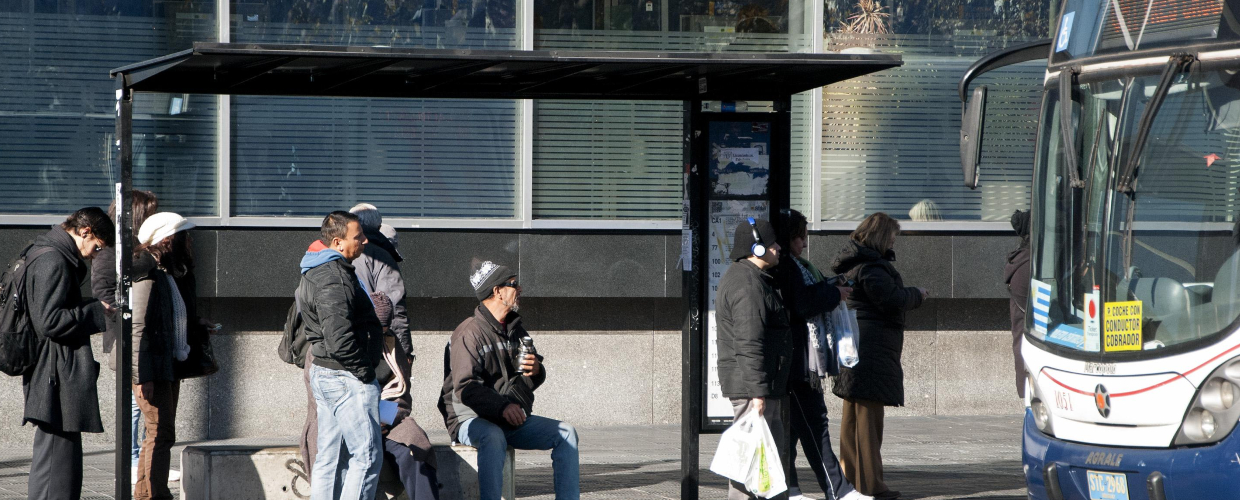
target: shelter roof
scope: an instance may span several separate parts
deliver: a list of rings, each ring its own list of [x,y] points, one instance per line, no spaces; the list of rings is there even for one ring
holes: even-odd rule
[[[437,49],[308,45],[284,45],[198,42],[193,48],[112,70],[112,77],[123,76],[125,85],[136,92],[353,97],[545,99],[718,100],[772,100],[902,64],[901,56],[884,54],[713,53],[597,51],[548,51]]]

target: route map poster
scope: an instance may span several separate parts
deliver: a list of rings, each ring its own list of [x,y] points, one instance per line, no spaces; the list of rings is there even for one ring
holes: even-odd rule
[[[707,266],[706,369],[705,414],[708,425],[730,425],[733,418],[731,402],[722,395],[718,367],[718,353],[715,299],[719,281],[732,262],[728,257],[732,249],[735,228],[749,217],[760,219],[770,218],[770,204],[768,190],[769,179],[770,121],[712,121],[709,128],[710,149],[708,209],[709,224],[707,238],[708,253]]]

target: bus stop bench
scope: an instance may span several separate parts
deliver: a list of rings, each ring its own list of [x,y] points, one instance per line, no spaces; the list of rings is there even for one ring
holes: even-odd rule
[[[310,466],[302,466],[298,447],[204,443],[187,446],[181,455],[181,500],[234,500],[257,499],[303,500],[309,498],[310,490],[308,480]],[[441,489],[440,500],[470,500],[479,498],[476,448],[456,444],[432,446],[438,466],[437,474]],[[381,473],[379,489],[383,499],[406,500],[403,487],[392,465],[385,463]],[[515,451],[509,447],[505,458],[502,495],[505,500],[516,500],[514,473]]]

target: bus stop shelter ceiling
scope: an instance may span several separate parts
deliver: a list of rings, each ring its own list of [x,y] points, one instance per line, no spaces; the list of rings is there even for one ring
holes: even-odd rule
[[[818,87],[903,64],[899,55],[873,54],[721,53],[416,49],[373,47],[196,43],[193,48],[113,70],[111,74],[122,88],[140,92],[343,97],[635,100],[776,100]]]
[[[791,95],[903,64],[900,56],[883,54],[713,53],[592,51],[469,50],[339,46],[196,43],[192,48],[110,71],[117,84],[116,163],[120,182],[115,186],[120,210],[116,251],[119,267],[117,303],[122,313],[116,350],[131,353],[132,319],[127,297],[131,281],[132,252],[128,250],[132,236],[132,105],[135,92],[375,98],[437,98],[710,101],[776,101],[787,115]],[[116,500],[129,500],[130,433],[128,404],[116,406]],[[682,447],[682,499],[697,500],[697,429],[693,428]],[[131,363],[118,363],[116,401],[130,401]],[[791,139],[784,135],[785,144],[772,144],[773,149],[787,151]],[[688,124],[696,113],[685,116]]]

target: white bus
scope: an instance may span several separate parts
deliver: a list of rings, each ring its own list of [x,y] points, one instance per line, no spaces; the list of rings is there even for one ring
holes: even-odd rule
[[[1023,439],[1023,461],[1030,499],[1175,500],[1240,499],[1240,339],[1240,35],[1240,0],[1065,0],[1060,7],[1053,38],[1039,45],[1017,48],[979,60],[961,83],[962,99],[973,77],[1000,66],[1032,59],[1047,58],[1031,195],[1031,283],[1022,353],[1026,369],[1026,405]],[[966,185],[977,187],[985,89],[973,89],[962,124],[962,159]]]

